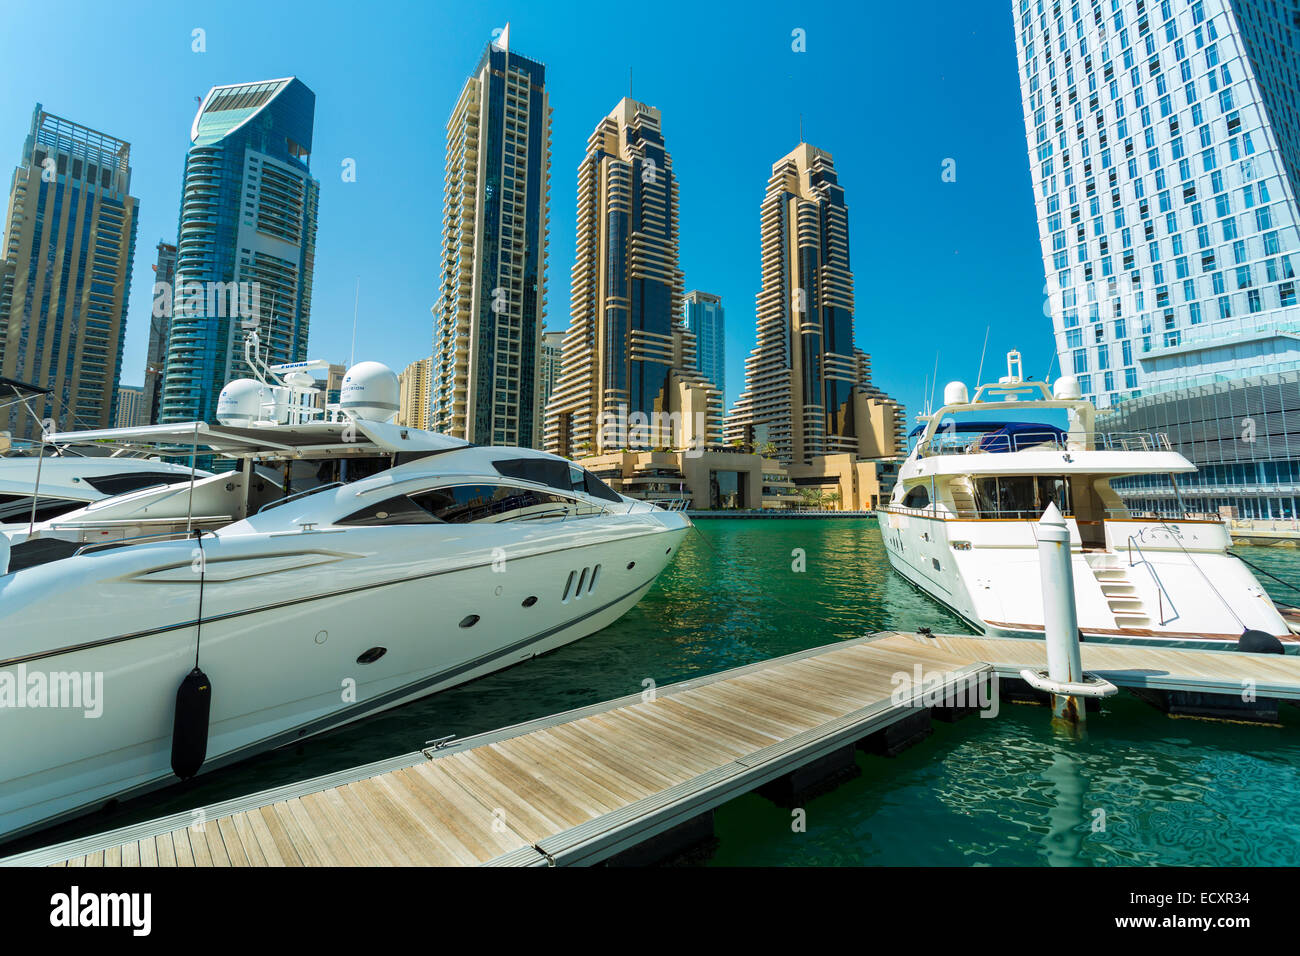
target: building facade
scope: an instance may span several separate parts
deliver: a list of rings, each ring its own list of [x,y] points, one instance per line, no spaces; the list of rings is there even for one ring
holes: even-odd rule
[[[320,186],[309,171],[316,95],[298,79],[291,78],[213,87],[203,99],[191,128],[191,145],[186,158],[175,264],[175,292],[171,306],[159,417],[162,422],[212,420],[219,392],[229,380],[251,374],[243,359],[245,334],[256,329],[267,364],[306,360]]]
[[[564,339],[561,370],[547,409],[544,438],[546,450],[573,458],[613,449],[680,447],[721,441],[721,392],[698,372],[695,335],[681,325],[685,283],[679,265],[678,186],[664,139],[660,110],[626,97],[594,129],[578,173],[577,251],[572,273],[570,324]]]
[[[546,298],[551,113],[543,64],[508,50],[508,44],[494,42],[485,50],[473,75],[467,80],[446,127],[447,142],[441,264],[433,339],[433,429],[477,443],[539,446],[542,408],[537,377]]]
[[[869,360],[854,344],[854,289],[850,267],[847,205],[830,153],[804,143],[774,164],[760,212],[762,285],[757,297],[757,342],[746,363],[746,386],[726,422],[727,441],[758,447],[790,465],[805,465],[830,455],[874,457],[897,455],[892,438],[898,430],[891,416],[902,413],[895,402],[869,385]],[[871,422],[888,409],[890,420],[883,435]]]
[[[689,330],[695,334],[697,350],[697,370],[721,392],[725,395],[725,319],[723,306],[719,296],[693,289],[685,295],[684,323]]]
[[[544,331],[542,336],[541,351],[541,359],[539,365],[539,385],[540,391],[539,404],[542,409],[546,408],[559,376],[562,362],[564,333],[559,331]]]
[[[1297,299],[1296,116],[1298,91],[1294,41],[1300,36],[1300,7],[1295,0],[1136,0],[1045,4],[1035,0],[1013,0],[1025,124],[1050,306],[1061,372],[1077,374],[1084,394],[1103,408],[1129,397],[1300,368],[1300,308]]]
[[[144,399],[144,388],[137,386],[120,386],[114,427],[123,428],[132,428],[150,423],[146,419],[146,407]]]
[[[131,194],[130,143],[46,112],[37,104],[19,163],[12,176],[0,267],[0,376],[51,388],[51,394],[32,399],[34,410],[57,429],[111,428],[117,416],[117,399],[138,218],[138,202]],[[41,427],[21,405],[0,410],[0,428],[20,439],[38,435]]]
[[[399,410],[396,424],[423,430],[430,430],[431,418],[431,388],[432,358],[425,358],[409,365],[399,376]]]
[[[159,241],[157,248],[157,258],[154,267],[154,292],[147,349],[143,391],[144,424],[158,424],[161,387],[165,368],[170,321],[168,315],[171,304],[174,300],[176,249],[175,244]]]

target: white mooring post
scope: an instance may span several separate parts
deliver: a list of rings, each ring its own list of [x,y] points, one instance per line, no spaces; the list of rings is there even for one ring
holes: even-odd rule
[[[1042,583],[1048,679],[1057,683],[1080,683],[1083,677],[1079,642],[1069,529],[1055,502],[1049,504],[1038,524],[1037,532],[1040,573]],[[1083,721],[1084,709],[1069,695],[1053,694],[1053,714],[1055,718]]]
[[[1105,697],[1117,693],[1117,688],[1107,681],[1084,674],[1082,670],[1079,631],[1077,620],[1069,528],[1055,503],[1050,503],[1036,527],[1043,601],[1047,667],[1046,672],[1023,669],[1021,675],[1030,685],[1051,695],[1054,719],[1077,725],[1085,722],[1084,697]]]

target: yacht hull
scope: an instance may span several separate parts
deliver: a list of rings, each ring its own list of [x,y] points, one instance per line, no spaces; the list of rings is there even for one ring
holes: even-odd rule
[[[626,613],[649,589],[690,528],[684,516],[661,512],[566,522],[540,522],[522,539],[513,527],[477,529],[475,547],[468,551],[463,528],[413,529],[396,541],[390,528],[381,545],[390,551],[380,563],[365,530],[245,536],[210,542],[192,558],[189,540],[70,559],[85,564],[72,570],[34,568],[0,579],[0,608],[20,608],[0,615],[0,629],[44,627],[57,636],[47,651],[0,655],[0,680],[30,688],[32,673],[41,675],[50,689],[71,674],[102,681],[93,716],[82,706],[0,706],[0,738],[7,743],[0,778],[0,841],[176,781],[170,766],[177,688],[196,661],[212,683],[211,712],[203,773],[490,674],[600,631]],[[91,619],[81,608],[118,608]],[[436,557],[440,546],[455,553],[455,562]],[[47,600],[44,618],[32,612]]]
[[[1248,570],[1218,544],[1222,526],[1214,525],[1187,532],[1187,542],[1204,550],[1192,550],[1170,533],[1168,523],[1152,522],[1143,527],[1123,527],[1123,537],[1145,536],[1148,548],[1132,553],[1111,539],[1105,548],[1082,549],[1072,520],[1074,544],[1072,567],[1080,629],[1086,641],[1174,646],[1201,649],[1233,649],[1247,627],[1277,636],[1287,653],[1300,653],[1300,643]],[[996,637],[1043,639],[1044,633],[1037,548],[1031,521],[961,521],[881,510],[877,514],[891,567],[930,598],[950,610],[977,632]]]

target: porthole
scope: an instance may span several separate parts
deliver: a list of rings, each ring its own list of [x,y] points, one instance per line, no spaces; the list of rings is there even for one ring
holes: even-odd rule
[[[588,593],[592,593],[595,589],[601,568],[601,564],[597,564],[592,571],[591,578],[588,588]]]
[[[468,628],[473,626],[480,620],[480,616],[475,614],[471,614],[462,619],[459,625],[462,628]]]
[[[584,592],[584,586],[586,582],[588,573],[588,569],[584,568],[581,572],[575,592],[575,597],[581,596]]]
[[[631,561],[633,562],[629,562],[627,566],[627,570],[632,570],[635,566],[635,561]]]
[[[572,587],[576,573],[575,571],[570,571],[564,589],[562,597],[562,603],[568,600]]]
[[[668,548],[667,548],[665,553],[668,554],[672,553],[671,552],[671,547],[670,547]]]
[[[362,653],[356,660],[357,663],[363,665],[375,662],[387,653],[387,648],[380,646],[376,646],[370,648]]]
[[[538,599],[536,596],[529,596],[522,601],[522,606],[526,608],[534,606],[537,603]]]

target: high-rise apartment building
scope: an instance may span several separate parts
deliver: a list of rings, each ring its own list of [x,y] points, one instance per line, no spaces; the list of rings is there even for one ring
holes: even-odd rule
[[[1269,476],[1300,469],[1300,426],[1268,412],[1277,388],[1294,390],[1300,379],[1300,310],[1296,294],[1300,249],[1296,198],[1300,75],[1295,53],[1300,36],[1300,4],[1295,0],[1117,0],[1067,3],[1012,0],[1032,183],[1060,371],[1078,376],[1084,394],[1105,410],[1103,428],[1157,427],[1214,480],[1198,503],[1266,517],[1295,513],[1290,492],[1281,504]],[[1143,499],[1161,494],[1173,508],[1177,495],[1167,486],[1158,494],[1146,482]],[[1139,484],[1127,480],[1116,487],[1137,494]]]
[[[546,408],[555,385],[559,378],[562,361],[564,332],[558,331],[543,331],[541,346],[541,359],[539,365],[539,386],[540,390],[539,403],[542,409]]]
[[[804,142],[774,165],[760,212],[762,285],[757,297],[757,342],[746,363],[746,386],[726,422],[727,440],[766,447],[781,461],[801,466],[823,456],[843,454],[871,458],[894,455],[891,420],[884,436],[873,424],[873,406],[892,401],[868,385],[869,362],[854,347],[854,291],[849,259],[848,212],[831,154]]]
[[[685,283],[679,266],[678,187],[663,135],[660,110],[625,97],[594,129],[578,173],[577,250],[573,269],[569,328],[564,340],[560,377],[552,393],[545,421],[545,448],[573,458],[624,447],[675,447],[721,441],[721,393],[697,371],[695,335],[681,325]]]
[[[320,184],[309,173],[316,95],[298,79],[291,78],[213,87],[203,99],[191,128],[191,145],[186,158],[175,267],[175,294],[171,313],[159,421],[211,420],[219,391],[229,380],[251,374],[243,359],[245,334],[257,330],[264,358],[269,364],[306,360]]]
[[[1294,126],[1277,135],[1271,115],[1293,124],[1297,91],[1293,44],[1289,66],[1272,55],[1278,37],[1264,28],[1283,22],[1260,11],[1300,7],[1268,0],[1130,0],[1046,4],[1033,0],[1013,0],[1026,130],[1051,312],[1061,370],[1078,376],[1084,393],[1102,408],[1135,395],[1300,367],[1300,342],[1293,333],[1300,319],[1296,296],[1297,210],[1291,170],[1296,169]]]
[[[157,246],[157,258],[154,267],[154,290],[147,347],[143,392],[143,424],[154,424],[158,422],[159,404],[167,351],[167,340],[170,323],[169,315],[174,298],[176,245],[160,240]]]
[[[52,389],[49,394],[32,398],[33,409],[59,429],[112,427],[115,417],[139,205],[131,194],[130,145],[126,142],[52,114],[37,104],[19,164],[12,177],[0,268],[0,375]],[[20,405],[0,411],[0,428],[18,437],[34,437],[41,427]]]
[[[539,445],[542,408],[537,376],[546,294],[551,113],[542,64],[509,50],[504,38],[489,45],[464,87],[448,122],[439,303],[434,312],[433,429],[480,444]]]
[[[144,392],[143,388],[138,386],[120,386],[114,427],[123,428],[132,428],[142,425],[149,424],[145,417]]]
[[[399,409],[396,423],[403,426],[430,431],[432,358],[425,358],[410,364],[399,376]]]
[[[696,335],[697,354],[697,368],[721,393],[725,394],[725,325],[724,310],[719,296],[697,290],[686,292],[684,321],[685,326]]]

